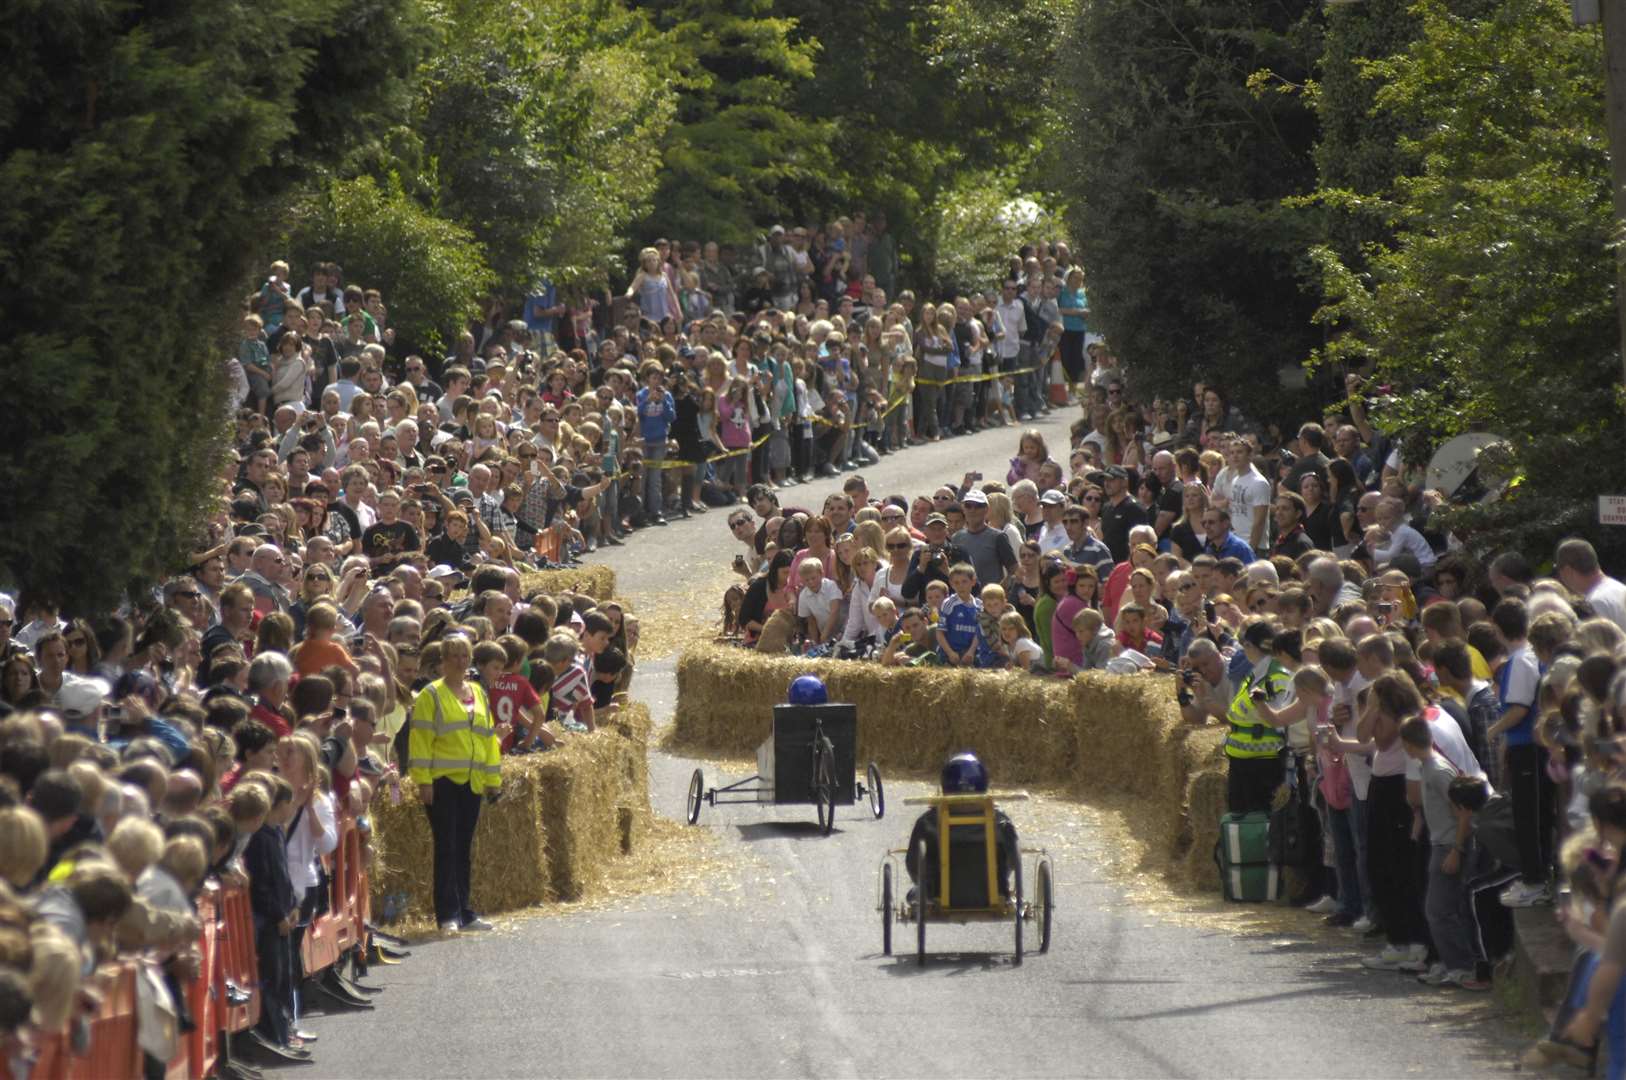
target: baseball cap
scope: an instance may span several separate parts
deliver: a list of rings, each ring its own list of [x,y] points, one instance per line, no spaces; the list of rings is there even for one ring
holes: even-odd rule
[[[426,575],[429,579],[442,580],[463,577],[462,573],[451,565],[442,563],[436,565],[429,570]]]
[[[929,526],[935,524],[946,526],[948,521],[945,516],[939,513],[931,513],[925,520],[925,524]]]
[[[91,715],[102,704],[112,688],[106,680],[95,677],[70,677],[66,677],[57,695],[58,706],[65,716],[77,718]]]
[[[1044,492],[1041,496],[1039,501],[1045,505],[1065,505],[1066,501],[1066,497],[1064,493],[1058,489],[1051,489]]]
[[[1126,469],[1119,465],[1110,465],[1103,471],[1106,477],[1115,479],[1128,480],[1128,473]]]
[[[979,489],[972,489],[967,491],[961,500],[962,504],[975,505],[987,505],[987,498],[985,493]]]

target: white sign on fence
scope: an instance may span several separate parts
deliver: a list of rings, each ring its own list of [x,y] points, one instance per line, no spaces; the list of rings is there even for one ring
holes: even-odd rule
[[[1603,525],[1619,525],[1626,526],[1626,495],[1599,495],[1598,500],[1599,523]]]

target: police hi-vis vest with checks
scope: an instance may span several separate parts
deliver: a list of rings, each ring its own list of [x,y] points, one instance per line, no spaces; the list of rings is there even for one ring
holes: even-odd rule
[[[493,716],[483,689],[471,680],[464,687],[473,693],[472,716],[457,694],[440,680],[435,680],[423,689],[415,699],[410,718],[409,743],[409,776],[416,785],[425,785],[443,777],[467,784],[476,794],[501,787],[500,744],[495,734]]]
[[[1234,758],[1270,758],[1280,753],[1285,745],[1283,731],[1268,724],[1258,715],[1250,696],[1255,686],[1264,686],[1268,699],[1274,699],[1283,691],[1289,679],[1287,671],[1275,660],[1271,660],[1262,679],[1256,669],[1250,672],[1233,699],[1227,714],[1228,731],[1225,746],[1226,756]]]

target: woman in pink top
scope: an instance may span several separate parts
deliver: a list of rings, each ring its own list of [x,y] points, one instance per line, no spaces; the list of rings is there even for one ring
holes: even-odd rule
[[[1083,647],[1073,630],[1073,620],[1080,611],[1096,605],[1099,582],[1094,567],[1080,566],[1066,572],[1068,592],[1058,603],[1052,619],[1051,633],[1052,655],[1056,660],[1067,659],[1076,669],[1083,666]]]
[[[822,564],[826,577],[834,577],[834,550],[832,540],[832,527],[828,519],[821,514],[810,518],[805,524],[805,546],[796,553],[791,566],[789,582],[792,591],[800,591],[799,566],[805,558],[817,558]]]

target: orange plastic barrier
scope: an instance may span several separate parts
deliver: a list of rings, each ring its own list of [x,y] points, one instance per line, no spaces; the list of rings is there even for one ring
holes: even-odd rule
[[[185,991],[195,1025],[166,1069],[168,1080],[201,1080],[216,1071],[224,1038],[255,1026],[260,1016],[259,973],[252,913],[246,886],[210,884],[196,899],[201,928],[199,946],[202,958],[199,975]],[[144,1063],[137,1032],[136,965],[129,961],[102,966],[86,983],[101,994],[101,1003],[91,1022],[88,1054],[74,1054],[66,1031],[38,1037],[37,1058],[30,1080],[105,1080],[141,1076]],[[369,889],[362,836],[353,818],[346,816],[340,823],[340,842],[327,861],[331,880],[330,909],[315,920],[304,938],[306,974],[316,974],[337,961],[346,950],[365,941],[369,906]],[[248,1002],[238,1005],[227,1004],[227,982],[251,995]],[[10,1070],[0,1058],[0,1080],[11,1080]]]
[[[353,818],[347,815],[340,822],[340,839],[333,852],[322,859],[329,878],[328,910],[317,916],[306,930],[300,947],[305,972],[314,974],[336,963],[341,955],[363,940],[365,933],[365,916],[358,909],[358,897],[365,897],[365,889],[361,888],[362,851],[359,831]]]

